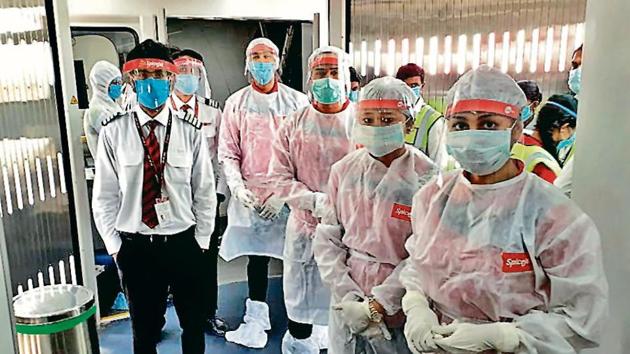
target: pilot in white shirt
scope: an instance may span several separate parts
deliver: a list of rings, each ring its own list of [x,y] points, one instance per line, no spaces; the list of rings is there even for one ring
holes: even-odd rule
[[[215,173],[216,193],[227,198],[229,191],[224,174],[219,167],[219,163],[217,155],[218,146],[219,130],[221,120],[222,112],[217,102],[209,98],[204,98],[196,95],[192,96],[188,102],[183,102],[174,91],[170,98],[171,108],[178,114],[182,114],[188,112],[198,119],[202,126],[201,131],[206,139],[212,161],[213,171]]]
[[[173,58],[178,71],[174,92],[171,94],[170,103],[171,108],[179,114],[187,114],[199,120],[202,125],[202,133],[206,139],[212,161],[217,189],[216,194],[219,205],[215,219],[215,227],[208,251],[204,255],[207,262],[208,275],[207,280],[207,290],[208,314],[205,328],[207,333],[219,337],[223,337],[229,328],[226,321],[216,316],[218,305],[218,256],[220,239],[227,225],[227,207],[229,196],[226,180],[218,161],[217,154],[219,131],[222,113],[217,102],[209,98],[210,92],[202,55],[191,49],[184,49],[173,53]]]
[[[95,222],[109,253],[114,255],[129,304],[134,338],[134,354],[157,354],[156,348],[164,321],[164,313],[169,287],[172,293],[182,332],[182,348],[184,354],[203,354],[205,347],[204,324],[206,314],[198,309],[207,307],[205,283],[199,280],[207,276],[203,251],[209,247],[214,226],[217,201],[210,152],[201,130],[201,123],[192,115],[176,114],[167,103],[178,71],[166,46],[147,39],[131,51],[122,71],[130,77],[139,104],[127,113],[115,116],[105,122],[100,134],[93,194],[93,211]]]

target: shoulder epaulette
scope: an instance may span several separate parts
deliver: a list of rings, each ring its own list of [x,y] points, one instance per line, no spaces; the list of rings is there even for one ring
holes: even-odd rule
[[[177,116],[179,117],[179,118],[188,123],[197,129],[201,129],[202,125],[202,123],[192,114],[182,114]]]
[[[114,114],[102,121],[102,126],[106,126],[113,121],[125,115],[127,113],[123,112],[118,112]]]
[[[219,104],[217,101],[210,98],[203,98],[203,101],[205,105],[218,109],[219,109]]]

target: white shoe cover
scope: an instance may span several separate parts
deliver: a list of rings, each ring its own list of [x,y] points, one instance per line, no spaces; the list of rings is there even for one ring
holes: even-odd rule
[[[319,354],[320,352],[319,348],[317,344],[313,339],[312,336],[306,339],[296,339],[287,331],[284,336],[282,342],[282,354]]]
[[[329,338],[328,333],[328,326],[325,326],[315,325],[314,324],[311,338],[313,338],[313,339],[318,346],[320,350],[323,350],[328,349]]]
[[[246,301],[246,312],[244,318],[244,323],[249,323],[258,322],[263,329],[264,330],[271,330],[270,318],[269,315],[269,308],[267,304],[263,302],[255,301],[248,299]]]
[[[265,347],[267,343],[268,339],[267,333],[264,330],[258,323],[243,323],[234,331],[226,332],[225,337],[227,341],[235,343],[246,347],[260,349]]]
[[[234,331],[227,332],[225,336],[227,341],[242,345],[251,348],[263,348],[267,345],[268,337],[265,331],[271,329],[269,314],[269,309],[267,304],[263,302],[253,301],[247,298],[246,303],[246,312],[244,318],[244,322]]]

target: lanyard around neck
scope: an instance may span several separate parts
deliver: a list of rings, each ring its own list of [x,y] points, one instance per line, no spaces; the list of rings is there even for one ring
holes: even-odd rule
[[[142,143],[146,158],[150,166],[154,170],[158,185],[162,186],[164,182],[164,171],[168,153],[168,149],[170,141],[171,132],[172,124],[172,114],[173,113],[169,112],[169,116],[167,124],[166,133],[164,140],[164,146],[163,151],[160,162],[160,169],[156,166],[154,162],[146,145],[146,138],[144,135],[136,112],[133,112],[134,121],[140,138]]]

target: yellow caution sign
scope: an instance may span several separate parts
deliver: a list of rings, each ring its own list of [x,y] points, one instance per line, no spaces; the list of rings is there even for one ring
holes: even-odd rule
[[[70,104],[74,105],[78,104],[78,99],[74,96],[72,96],[71,99]]]

